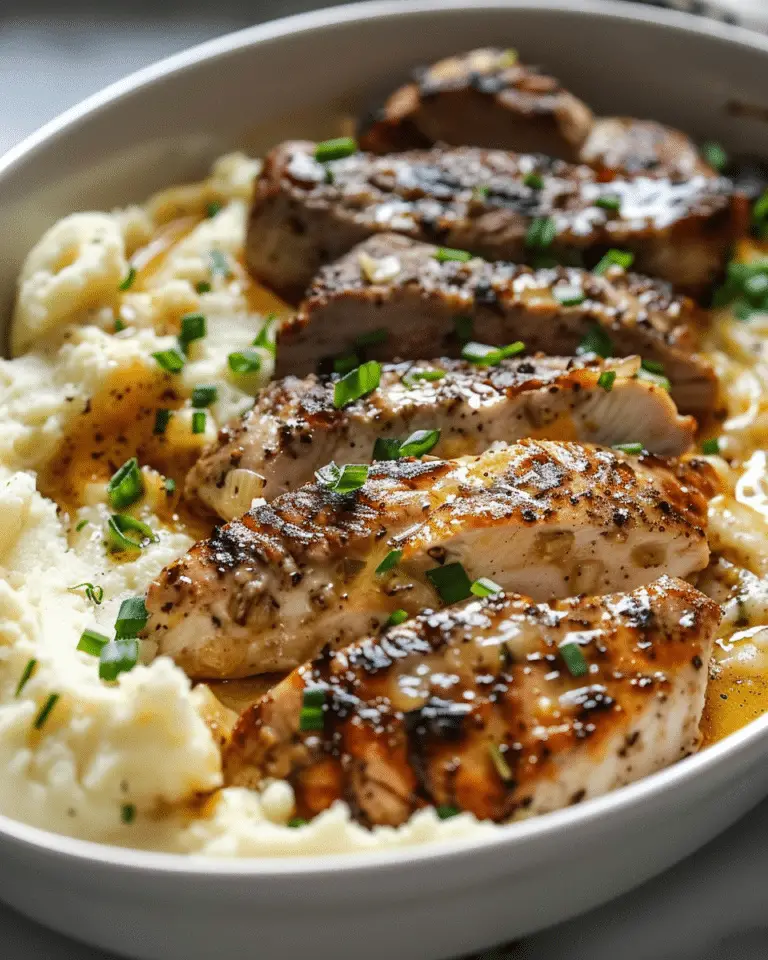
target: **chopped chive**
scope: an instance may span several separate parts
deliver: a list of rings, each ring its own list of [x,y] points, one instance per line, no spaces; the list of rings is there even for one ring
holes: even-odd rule
[[[435,369],[428,369],[424,370],[413,370],[406,373],[402,378],[403,384],[410,389],[418,382],[426,381],[427,382],[434,382],[445,378],[446,374],[445,370]]]
[[[126,325],[122,318],[116,317],[114,324],[114,332],[117,333],[121,332],[126,329]]]
[[[163,370],[170,373],[177,373],[182,370],[186,362],[184,357],[175,347],[165,350],[152,353],[152,357],[156,360]]]
[[[301,817],[296,816],[288,820],[286,826],[293,829],[302,827],[307,825],[310,822],[306,819]]]
[[[544,181],[541,175],[535,172],[527,173],[523,179],[524,185],[534,190],[541,190],[544,185]]]
[[[255,373],[261,369],[261,355],[253,350],[246,349],[246,350],[230,353],[228,356],[228,366],[232,372],[239,375]]]
[[[671,382],[667,377],[650,371],[643,366],[637,373],[637,378],[645,381],[660,387],[668,392],[671,390]]]
[[[75,531],[79,533],[88,525],[88,520],[83,519],[75,526]]]
[[[558,301],[564,306],[576,306],[581,304],[586,300],[586,295],[581,287],[565,284],[561,284],[553,287],[553,294]]]
[[[157,542],[157,538],[148,525],[129,515],[121,514],[115,514],[109,518],[107,526],[107,535],[110,552],[136,551],[142,549],[151,542]],[[128,533],[135,533],[139,535],[137,539],[127,536]]]
[[[559,646],[559,651],[565,663],[568,670],[573,677],[580,677],[585,675],[588,671],[588,665],[579,643],[574,641],[566,641]]]
[[[461,342],[466,342],[472,339],[474,326],[474,322],[472,317],[464,315],[459,315],[454,318],[454,328],[457,339]]]
[[[324,714],[325,692],[321,687],[304,689],[302,707],[299,720],[299,729],[303,731],[322,731],[324,726]]]
[[[195,286],[196,292],[199,294],[204,294],[210,292],[212,288],[210,282],[206,281],[199,281]]]
[[[409,619],[408,612],[402,609],[399,609],[392,612],[386,622],[385,627],[400,625]]]
[[[271,313],[266,316],[263,326],[251,345],[265,350],[275,357],[277,349],[276,340],[274,332],[277,319],[277,314]]]
[[[612,370],[608,371],[603,371],[598,378],[597,386],[607,392],[611,392],[617,375],[615,371]]]
[[[350,372],[337,381],[334,386],[334,406],[339,409],[372,392],[379,386],[381,373],[381,365],[375,361],[368,361]]]
[[[456,562],[426,571],[426,575],[445,604],[452,604],[468,598],[471,594],[471,582],[464,568],[461,563]]]
[[[442,805],[435,807],[435,813],[438,818],[442,820],[446,820],[459,815],[461,811],[457,807],[450,805]]]
[[[621,199],[618,195],[612,194],[608,194],[597,198],[595,201],[595,206],[610,211],[619,211],[621,206]]]
[[[503,360],[521,353],[525,350],[525,344],[519,340],[505,346],[498,347],[472,342],[466,343],[462,349],[462,358],[478,366],[496,366]]]
[[[722,172],[728,164],[728,156],[722,145],[716,142],[708,142],[702,145],[701,154],[708,165],[718,172]]]
[[[136,809],[134,804],[123,804],[121,807],[121,821],[128,826],[134,822],[136,815]]]
[[[186,354],[189,344],[206,336],[207,330],[207,323],[206,318],[203,314],[197,313],[185,314],[181,319],[180,326],[179,341]]]
[[[400,447],[399,453],[401,457],[419,457],[429,453],[439,442],[441,430],[437,429],[432,430],[422,430],[416,431],[405,440]]]
[[[719,455],[720,451],[720,447],[719,438],[709,438],[702,443],[702,452],[706,455]]]
[[[99,656],[99,678],[109,682],[115,681],[120,673],[128,672],[136,666],[139,656],[139,641],[134,638],[112,640],[102,647]]]
[[[164,488],[166,492],[169,496],[173,495],[176,491],[176,480],[170,477],[166,477],[164,481]]]
[[[488,749],[491,760],[496,771],[501,780],[505,782],[510,782],[513,778],[513,773],[499,745],[495,744],[490,744]]]
[[[529,250],[546,250],[551,246],[557,235],[557,227],[553,218],[549,217],[536,217],[531,222],[527,230],[525,238],[525,247]]]
[[[19,697],[26,685],[33,675],[36,669],[38,663],[37,659],[31,658],[25,666],[18,683],[15,692],[15,697]]]
[[[643,454],[644,448],[643,443],[635,442],[633,443],[625,443],[613,445],[612,449],[631,455]]]
[[[468,251],[453,248],[443,247],[438,247],[433,255],[436,260],[441,263],[453,261],[462,262],[468,262],[473,258],[473,254]]]
[[[375,573],[377,576],[388,572],[398,565],[402,557],[403,551],[402,549],[394,549],[389,551],[384,558],[375,569]]]
[[[212,201],[207,203],[205,209],[206,217],[213,218],[223,208],[223,204],[219,201]]]
[[[347,136],[329,139],[316,144],[314,156],[317,161],[323,163],[344,158],[350,156],[358,151],[358,145],[356,140],[352,137]]]
[[[116,639],[127,639],[137,637],[148,621],[149,614],[142,596],[133,596],[122,601],[115,624],[115,633]]]
[[[90,629],[87,629],[82,632],[76,649],[92,656],[99,656],[102,648],[109,642],[109,637]]]
[[[144,492],[144,484],[137,458],[133,457],[121,466],[110,479],[107,485],[107,492],[110,505],[115,509],[121,509],[131,505],[141,498]]]
[[[478,185],[473,188],[472,195],[473,199],[479,202],[483,202],[488,199],[490,192],[490,188],[485,185]]]
[[[103,587],[87,582],[83,582],[69,588],[70,591],[74,591],[85,587],[85,593],[88,600],[96,605],[100,605],[102,603],[104,595],[104,591]]]
[[[603,358],[609,358],[613,356],[614,352],[614,347],[612,339],[606,331],[599,324],[594,324],[579,344],[576,351],[577,355],[590,354],[595,354]]]
[[[377,438],[374,445],[372,456],[372,461],[383,461],[396,460],[400,458],[400,441],[392,438]]]
[[[480,598],[485,598],[503,592],[503,588],[488,578],[479,578],[472,583],[470,589],[472,594]]]
[[[192,434],[196,435],[203,434],[206,428],[206,415],[204,411],[196,411],[192,414],[191,425]]]
[[[351,352],[335,357],[333,361],[333,371],[342,376],[357,368],[360,364],[360,357],[355,353]]]
[[[641,362],[642,369],[660,375],[664,375],[665,371],[663,363],[648,359],[643,359]]]
[[[34,729],[40,731],[50,716],[53,710],[60,698],[60,695],[56,693],[51,693],[38,713],[34,722]]]
[[[136,278],[137,273],[135,268],[130,265],[128,271],[125,277],[118,286],[118,291],[127,291],[133,284]]]
[[[385,328],[379,328],[359,336],[355,340],[355,346],[362,349],[383,343],[388,339],[389,331]]]
[[[624,251],[616,249],[609,249],[594,268],[593,273],[600,275],[605,273],[610,267],[615,266],[628,270],[632,265],[634,261],[634,254],[628,251]]]
[[[201,385],[193,389],[191,397],[192,406],[196,408],[202,408],[207,407],[216,402],[218,397],[218,388],[214,385]]]
[[[164,408],[156,409],[153,434],[158,435],[165,434],[167,427],[172,415],[172,411]]]
[[[315,472],[315,476],[319,484],[332,491],[341,494],[351,493],[361,488],[366,482],[370,467],[365,464],[347,464],[341,467],[333,462]]]

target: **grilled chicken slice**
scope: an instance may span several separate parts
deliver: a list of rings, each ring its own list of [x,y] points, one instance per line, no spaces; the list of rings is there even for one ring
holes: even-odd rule
[[[695,175],[713,176],[713,170],[702,160],[696,146],[685,134],[655,122],[624,118],[595,118],[587,105],[562,87],[558,80],[540,73],[537,68],[519,63],[513,51],[485,47],[445,59],[418,71],[414,81],[398,89],[362,128],[359,139],[363,150],[381,154],[431,146],[436,143],[477,146],[528,153],[540,153],[570,162],[586,163],[602,171],[651,172],[685,180]]]
[[[506,344],[521,339],[530,352],[571,355],[596,327],[609,335],[605,345],[618,355],[640,354],[644,359],[660,363],[673,385],[673,395],[681,410],[702,415],[710,413],[716,401],[717,381],[709,362],[694,352],[703,323],[701,313],[690,299],[674,295],[666,284],[613,268],[601,276],[576,268],[557,267],[538,270],[503,262],[491,263],[476,258],[467,262],[436,260],[436,247],[393,234],[372,237],[336,263],[323,269],[314,281],[296,317],[280,330],[278,374],[304,374],[316,369],[318,356],[337,355],[354,348],[355,338],[386,331],[384,340],[366,351],[371,359],[415,359],[440,353],[456,356],[463,344],[456,334],[458,316],[472,320],[471,339],[487,344]]]
[[[286,378],[268,385],[249,412],[219,432],[218,442],[205,451],[187,477],[186,495],[200,500],[225,520],[240,516],[251,505],[247,497],[260,495],[268,500],[312,480],[316,470],[331,461],[341,464],[370,460],[376,440],[385,436],[403,441],[415,431],[439,429],[441,439],[431,452],[444,458],[478,454],[496,441],[510,442],[528,437],[576,440],[611,446],[618,443],[639,442],[651,452],[676,457],[692,445],[696,424],[692,417],[680,417],[666,389],[638,378],[640,358],[611,362],[585,358],[516,358],[502,361],[498,366],[483,369],[459,359],[383,365],[379,389],[342,409],[334,407],[334,377]],[[253,488],[253,476],[263,477],[263,489]],[[245,485],[246,501],[240,494]]]
[[[214,532],[169,567],[150,586],[146,603],[150,613],[147,636],[194,678],[231,678],[294,667],[328,644],[338,647],[378,628],[398,608],[413,615],[436,601],[428,572],[450,563],[462,563],[470,580],[488,576],[504,588],[542,599],[636,587],[664,571],[683,578],[707,565],[708,551],[704,529],[708,497],[715,492],[714,473],[706,462],[696,461],[676,466],[650,456],[637,459],[609,450],[572,443],[525,440],[511,446],[492,449],[478,457],[447,461],[398,460],[374,464],[362,489],[342,495],[312,483],[258,507]],[[400,558],[387,574],[375,572],[383,561]]]
[[[585,166],[573,166],[544,157],[473,148],[436,148],[381,157],[363,153],[324,163],[315,160],[315,143],[295,141],[283,143],[269,153],[255,187],[246,243],[247,264],[255,277],[289,300],[298,301],[317,270],[374,233],[393,232],[471,252],[490,260],[527,261],[545,254],[560,260],[577,257],[591,267],[607,247],[622,247],[634,253],[637,271],[665,279],[696,295],[706,290],[721,270],[733,241],[747,231],[749,202],[724,179],[695,177],[685,183],[646,177],[608,179]]]
[[[607,792],[669,765],[697,749],[711,647],[720,616],[719,606],[684,581],[665,577],[628,593],[565,600],[551,606],[522,597],[501,595],[434,613],[427,611],[411,621],[302,666],[241,715],[224,755],[225,783],[256,788],[267,777],[287,778],[295,789],[298,815],[311,818],[342,798],[365,825],[398,825],[428,803],[498,821],[551,811]]]

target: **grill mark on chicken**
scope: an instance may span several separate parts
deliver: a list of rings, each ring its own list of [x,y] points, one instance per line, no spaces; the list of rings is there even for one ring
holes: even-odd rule
[[[563,600],[551,606],[518,596],[498,596],[438,612],[426,611],[409,622],[303,665],[241,715],[224,755],[225,783],[256,788],[267,777],[286,779],[294,786],[299,816],[313,817],[339,799],[349,799],[356,818],[366,825],[398,825],[427,804],[454,808],[496,821],[542,813],[601,794],[662,768],[697,749],[707,673],[696,666],[708,661],[720,607],[685,582],[665,576],[628,594]],[[323,696],[321,729],[301,729],[301,710],[306,689]],[[577,644],[588,671],[572,677],[559,649],[562,643]]]
[[[702,159],[694,143],[684,133],[653,121],[621,117],[595,118],[587,105],[568,91],[556,79],[511,58],[508,50],[484,48],[443,59],[417,73],[414,81],[398,88],[362,127],[359,136],[361,148],[374,154],[428,147],[436,143],[467,145],[529,153],[540,153],[566,161],[585,163],[603,172],[653,173],[685,180],[696,175],[713,176],[713,171]]]
[[[440,352],[455,357],[463,346],[455,333],[457,316],[472,319],[472,340],[499,345],[522,339],[529,351],[565,355],[575,354],[585,336],[596,326],[609,334],[616,355],[638,354],[662,364],[673,385],[673,396],[682,410],[703,416],[711,412],[716,400],[716,377],[709,363],[695,352],[704,316],[689,298],[675,295],[666,284],[614,268],[599,276],[577,268],[558,267],[540,270],[503,262],[490,263],[476,258],[466,263],[435,260],[436,247],[391,234],[372,237],[335,263],[323,269],[314,280],[295,318],[280,330],[278,374],[305,374],[314,370],[318,356],[337,355],[349,349],[355,337],[383,328],[388,334],[384,341],[366,349],[369,358],[382,360],[423,358]],[[377,263],[396,262],[400,269],[390,280],[370,282],[361,265],[368,257]],[[556,295],[563,290],[584,294],[583,302],[564,306]]]
[[[622,247],[635,253],[638,272],[661,277],[696,295],[705,291],[719,274],[734,240],[748,229],[749,203],[727,180],[695,176],[685,183],[646,177],[607,179],[585,166],[574,166],[544,157],[465,147],[415,151],[383,157],[362,153],[322,164],[314,159],[315,144],[291,140],[270,151],[256,184],[246,240],[246,260],[254,276],[289,300],[298,301],[318,268],[341,256],[373,233],[391,232],[468,251],[490,260],[527,261],[542,254],[526,240],[533,220],[551,217],[556,235],[546,253],[564,262],[582,259],[589,268],[608,247]],[[606,210],[596,202],[607,193],[618,197],[620,210]],[[541,190],[525,184],[530,173],[541,175]]]
[[[283,495],[219,529],[163,571],[150,586],[146,600],[150,616],[147,634],[193,678],[232,678],[294,667],[326,645],[339,646],[378,628],[396,608],[414,614],[433,603],[436,595],[428,583],[426,571],[447,562],[461,562],[470,578],[491,577],[505,589],[527,593],[540,600],[588,592],[606,592],[649,582],[663,570],[683,578],[707,565],[708,551],[705,534],[707,499],[718,489],[714,471],[705,461],[692,460],[677,464],[649,455],[634,459],[614,451],[574,443],[525,440],[455,461],[403,460],[373,464],[366,484],[353,494],[339,495],[313,483]],[[398,565],[386,575],[375,575],[376,568],[392,549],[403,551]]]
[[[316,470],[331,461],[343,464],[370,460],[376,439],[385,436],[403,440],[416,430],[441,429],[440,440],[433,453],[444,458],[478,454],[496,441],[510,442],[527,437],[578,440],[610,446],[633,441],[660,455],[677,456],[692,445],[696,425],[692,417],[680,417],[665,389],[636,378],[640,363],[638,358],[612,363],[586,358],[507,359],[494,368],[480,368],[459,359],[383,365],[379,390],[339,410],[334,406],[334,378],[309,376],[302,380],[291,377],[269,384],[250,411],[220,431],[217,443],[207,449],[187,476],[186,497],[199,500],[227,520],[242,513],[238,484],[255,474],[265,481],[260,494],[267,500],[312,480]],[[430,381],[408,379],[426,371],[443,371],[442,379]],[[616,377],[609,392],[600,385],[600,374],[610,369]]]

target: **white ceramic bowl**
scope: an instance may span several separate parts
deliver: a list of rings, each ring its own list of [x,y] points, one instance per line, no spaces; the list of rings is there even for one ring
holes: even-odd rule
[[[486,947],[526,934],[618,895],[670,865],[727,826],[768,792],[768,716],[711,749],[608,797],[507,828],[489,839],[374,854],[285,860],[211,861],[125,851],[58,837],[0,817],[0,897],[27,914],[67,934],[122,954],[156,960],[209,960],[210,956],[329,960],[435,960]],[[169,59],[113,86],[50,124],[0,160],[0,316],[7,318],[20,261],[45,228],[66,212],[137,202],[159,187],[201,175],[213,157],[237,145],[259,150],[288,135],[322,136],[339,107],[356,112],[418,63],[475,45],[494,43],[519,47],[527,61],[541,62],[600,111],[653,117],[740,150],[768,154],[768,125],[736,117],[724,109],[728,101],[766,104],[768,39],[702,20],[622,3],[550,0],[410,0],[358,5],[305,15],[237,33]]]

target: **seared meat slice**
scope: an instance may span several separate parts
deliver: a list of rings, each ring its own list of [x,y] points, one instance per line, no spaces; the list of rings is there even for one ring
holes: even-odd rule
[[[254,787],[270,776],[289,780],[295,789],[298,815],[312,817],[340,799],[348,800],[356,818],[366,825],[398,825],[428,803],[498,821],[551,811],[605,793],[673,763],[697,749],[711,647],[720,616],[719,606],[684,581],[665,577],[629,593],[564,600],[550,607],[523,597],[501,595],[435,613],[427,611],[411,621],[302,666],[241,715],[224,755],[225,783]]]
[[[436,600],[428,572],[449,563],[462,563],[470,580],[489,576],[505,589],[520,591],[541,600],[586,592],[603,592],[645,584],[663,571],[683,578],[707,565],[708,551],[704,529],[708,496],[714,492],[714,473],[702,460],[675,466],[650,456],[635,459],[609,450],[571,443],[526,440],[508,447],[494,448],[475,458],[425,462],[409,459],[374,464],[363,487],[351,494],[337,494],[320,485],[308,485],[261,506],[221,528],[167,568],[150,587],[147,600],[150,617],[147,635],[192,677],[226,678],[289,668],[316,654],[324,645],[340,646],[378,628],[396,608],[415,614]],[[386,574],[375,572],[386,557],[392,566]]]
[[[447,58],[418,73],[418,79],[396,90],[360,133],[361,148],[374,153],[387,153],[429,146],[439,142],[458,145],[466,144],[529,153],[538,153],[572,162],[578,161],[581,146],[592,129],[593,117],[589,107],[566,90],[554,78],[541,74],[535,67],[521,65],[509,51],[487,48]]]
[[[436,148],[381,157],[362,153],[323,163],[316,161],[314,143],[291,141],[271,150],[256,183],[246,242],[247,264],[256,278],[290,300],[298,301],[317,270],[372,234],[394,232],[474,253],[489,260],[525,261],[546,255],[571,262],[575,256],[591,267],[608,247],[622,247],[634,253],[637,271],[666,279],[693,293],[702,293],[720,272],[734,239],[746,231],[750,212],[747,198],[733,191],[729,180],[700,177],[677,183],[661,178],[607,178],[584,166],[573,166],[544,157],[473,148]]]
[[[313,479],[315,471],[330,461],[343,464],[370,460],[376,440],[385,436],[403,441],[415,431],[440,429],[440,441],[431,452],[444,458],[478,454],[496,441],[510,442],[527,437],[577,440],[607,445],[637,441],[653,453],[674,456],[684,453],[692,443],[696,425],[692,417],[680,417],[666,389],[635,377],[640,367],[639,357],[613,363],[588,358],[504,359],[498,366],[483,369],[459,359],[384,365],[379,389],[342,409],[334,407],[334,378],[310,376],[302,380],[290,376],[267,386],[248,413],[220,431],[218,441],[204,452],[187,477],[186,496],[197,497],[226,520],[240,515],[251,505],[240,497],[240,485],[252,486],[254,473],[265,480],[260,495],[268,500]],[[609,370],[614,382],[600,386],[600,375]]]
[[[512,51],[488,47],[442,60],[425,69],[419,70],[416,79],[395,91],[360,132],[360,148],[377,154],[431,146],[436,143],[469,145],[527,153],[540,153],[571,162],[583,162],[602,171],[651,172],[682,180],[698,174],[712,176],[714,171],[702,160],[694,143],[681,132],[655,122],[624,118],[594,118],[588,106],[562,87],[557,80],[519,62]]]
[[[595,326],[607,332],[614,353],[621,355],[640,354],[644,359],[661,363],[673,386],[673,396],[683,412],[710,413],[716,399],[716,378],[708,361],[694,353],[702,321],[700,312],[689,299],[674,295],[666,284],[613,268],[601,276],[575,268],[558,267],[536,270],[508,263],[478,260],[438,262],[435,247],[392,234],[374,236],[336,263],[320,271],[295,319],[281,329],[277,362],[279,374],[305,374],[316,368],[318,356],[340,354],[354,346],[354,338],[385,329],[389,335],[366,354],[374,359],[414,359],[441,353],[457,356],[463,344],[456,334],[456,317],[472,319],[471,339],[488,344],[505,344],[521,339],[529,351],[571,355]],[[379,280],[375,266],[390,271]]]

